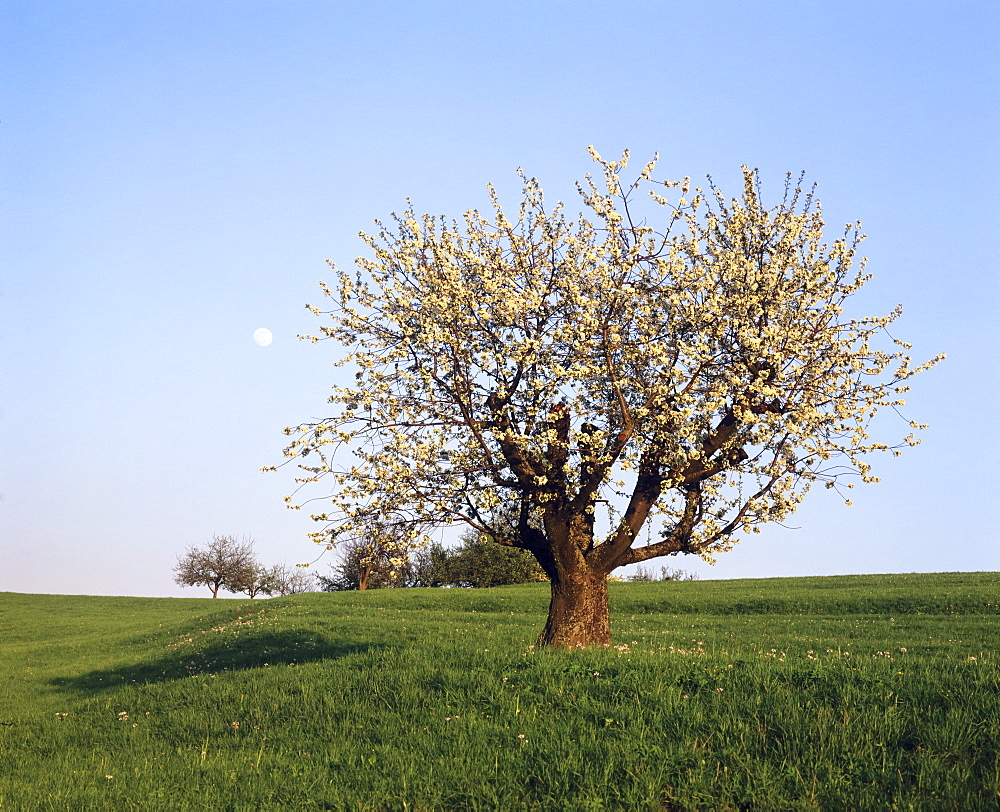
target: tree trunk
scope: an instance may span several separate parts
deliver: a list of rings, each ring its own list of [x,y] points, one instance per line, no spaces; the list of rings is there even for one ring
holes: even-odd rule
[[[539,646],[571,649],[611,645],[611,639],[607,582],[607,573],[586,570],[582,572],[565,573],[551,580],[551,598],[547,623],[538,641]]]

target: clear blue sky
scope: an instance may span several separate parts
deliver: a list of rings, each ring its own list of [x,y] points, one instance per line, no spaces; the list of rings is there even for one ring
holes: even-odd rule
[[[485,202],[484,184],[492,181],[512,201],[519,166],[575,208],[572,181],[590,170],[589,143],[608,156],[628,146],[638,161],[659,150],[665,175],[714,176],[730,190],[743,162],[759,168],[776,196],[787,170],[816,179],[832,231],[848,220],[863,220],[874,281],[858,300],[855,316],[907,307],[895,333],[913,342],[917,357],[947,352],[948,362],[916,381],[906,416],[933,424],[920,448],[877,465],[884,482],[855,490],[850,509],[827,491],[813,493],[788,530],[775,528],[748,539],[713,568],[685,558],[662,561],[708,577],[1000,569],[998,401],[999,6],[995,0],[600,2],[408,2],[7,0],[2,11],[0,126],[3,222],[0,249],[0,591],[200,596],[171,582],[176,555],[218,533],[254,536],[266,562],[298,562],[315,556],[306,517],[283,508],[291,476],[257,471],[281,459],[282,427],[322,415],[337,347],[295,341],[320,323],[303,305],[316,301],[327,257],[347,267],[364,248],[355,234],[413,198],[417,210],[454,215]],[[275,332],[272,346],[257,347],[251,335],[261,325]]]

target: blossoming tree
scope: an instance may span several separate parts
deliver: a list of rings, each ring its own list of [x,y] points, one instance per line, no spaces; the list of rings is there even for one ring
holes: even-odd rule
[[[609,162],[590,149],[601,172],[578,186],[588,213],[572,220],[560,205],[547,209],[538,182],[522,175],[522,196],[516,217],[507,216],[491,186],[492,214],[468,211],[461,222],[406,212],[364,238],[374,256],[357,260],[356,273],[335,270],[337,285],[322,288],[333,307],[312,312],[332,318],[312,340],[332,339],[347,347],[340,362],[356,373],[354,385],[333,387],[333,416],[285,430],[293,439],[284,454],[301,467],[300,486],[321,481],[329,485],[315,540],[329,546],[364,529],[372,516],[405,532],[416,546],[432,526],[464,522],[497,541],[531,551],[551,581],[551,604],[540,643],[564,648],[610,643],[606,578],[616,568],[679,552],[710,558],[733,547],[738,535],[790,516],[813,484],[852,487],[851,477],[873,482],[868,456],[919,443],[912,433],[891,444],[872,440],[866,429],[879,408],[901,406],[908,379],[941,359],[912,366],[905,343],[889,338],[885,330],[901,313],[853,320],[843,312],[844,302],[867,282],[863,259],[854,268],[859,223],[825,243],[820,202],[789,175],[779,204],[765,208],[756,171],[744,167],[742,196],[728,200],[710,181],[706,190],[654,178],[655,158],[632,180],[623,176],[629,156]],[[493,523],[496,516],[513,517],[516,533]]]

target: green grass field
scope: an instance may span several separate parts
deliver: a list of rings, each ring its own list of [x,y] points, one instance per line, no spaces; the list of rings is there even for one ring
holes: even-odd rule
[[[1000,682],[996,656],[1000,630],[1000,575],[982,573],[878,576],[611,585],[615,647],[571,653],[538,651],[532,645],[545,620],[547,584],[484,590],[407,590],[303,595],[272,600],[146,599],[0,594],[0,808],[13,810],[334,809],[754,809],[988,810],[1000,808]]]

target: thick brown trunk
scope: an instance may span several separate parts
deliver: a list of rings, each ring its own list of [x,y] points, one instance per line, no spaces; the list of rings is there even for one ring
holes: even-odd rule
[[[611,638],[606,573],[589,570],[567,574],[551,580],[551,598],[547,623],[538,641],[539,646],[573,649],[611,645]]]

